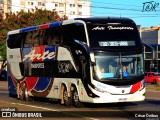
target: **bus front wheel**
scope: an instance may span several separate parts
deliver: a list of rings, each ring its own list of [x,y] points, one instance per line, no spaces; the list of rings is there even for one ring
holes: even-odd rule
[[[30,99],[30,96],[28,95],[27,88],[25,83],[22,83],[22,85],[19,89],[19,96],[20,100],[27,101],[31,100]]]
[[[65,106],[70,106],[71,104],[71,97],[68,96],[67,88],[64,86],[62,86],[62,101],[64,101],[60,103],[64,103]]]
[[[74,87],[72,91],[72,98],[73,106],[78,108],[83,107],[83,104],[79,101],[79,97],[77,89]]]

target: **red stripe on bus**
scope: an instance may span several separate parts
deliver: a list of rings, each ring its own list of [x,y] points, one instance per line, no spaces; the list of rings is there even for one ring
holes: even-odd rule
[[[39,25],[38,29],[42,29],[49,28],[49,24],[42,24],[44,25]]]
[[[141,85],[141,82],[139,82],[137,83],[132,85],[132,89],[131,87],[130,93],[133,93],[140,89]]]
[[[34,88],[36,84],[38,81],[39,77],[26,77],[25,82],[26,80],[27,90],[29,91]]]
[[[45,51],[45,46],[36,46],[38,47],[34,47],[35,53],[34,51],[35,57],[32,61],[33,62],[42,62],[44,60],[42,58]]]

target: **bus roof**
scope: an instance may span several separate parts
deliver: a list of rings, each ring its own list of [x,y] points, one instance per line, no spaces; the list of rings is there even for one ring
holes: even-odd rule
[[[60,20],[59,22],[51,22],[49,23],[36,26],[33,26],[29,27],[16,30],[9,31],[8,34],[8,35],[20,33],[31,31],[35,30],[48,28],[60,26],[60,22],[61,24]]]
[[[67,20],[55,22],[51,22],[49,23],[36,26],[33,26],[29,27],[16,30],[10,31],[9,30],[8,35],[20,33],[31,31],[41,29],[49,28],[54,27],[56,27],[61,26],[59,25],[63,22],[67,24],[73,23],[77,20],[79,20],[83,21],[87,23],[103,23],[101,24],[106,23],[122,23],[126,24],[125,23],[129,24],[134,23],[133,20],[129,19],[130,18],[115,17],[92,17],[88,18],[78,18]]]
[[[84,22],[91,23],[103,23],[101,24],[106,23],[118,23],[116,22],[121,23],[125,23],[123,24],[128,23],[128,24],[131,23],[129,24],[134,23],[134,21],[128,18],[120,17],[92,17],[90,18],[76,18],[73,20],[83,20]]]

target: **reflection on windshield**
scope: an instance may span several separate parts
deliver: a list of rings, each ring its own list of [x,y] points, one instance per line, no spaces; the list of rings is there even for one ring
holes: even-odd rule
[[[106,53],[108,54],[98,54],[95,56],[96,62],[95,66],[94,67],[94,79],[124,79],[124,78],[128,79],[133,78],[138,76],[143,75],[143,58],[142,54],[126,55],[128,54],[112,54]]]

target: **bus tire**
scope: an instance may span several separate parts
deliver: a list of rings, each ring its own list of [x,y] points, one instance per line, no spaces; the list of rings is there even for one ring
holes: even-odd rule
[[[79,101],[79,97],[77,89],[74,87],[72,91],[72,98],[73,106],[78,108],[83,107],[83,104]]]
[[[63,85],[62,88],[62,99],[60,99],[64,102],[61,102],[63,104],[64,103],[65,106],[71,106],[71,97],[68,96],[68,92],[66,87]]]
[[[26,101],[30,101],[30,96],[29,96],[27,91],[27,87],[25,83],[22,83],[22,87],[18,88],[20,89],[19,92],[19,96],[20,100]]]

